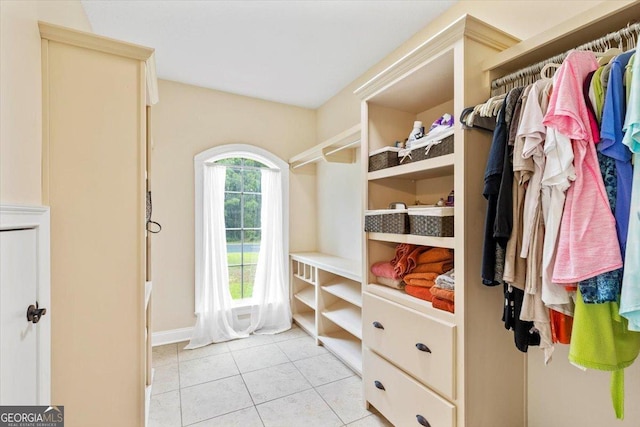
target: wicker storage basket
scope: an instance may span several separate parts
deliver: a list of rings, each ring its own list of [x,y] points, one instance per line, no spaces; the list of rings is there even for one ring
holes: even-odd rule
[[[408,209],[385,209],[383,210],[370,210],[365,212],[365,232],[375,232],[401,234],[409,234],[409,226]]]
[[[399,152],[399,164],[407,164],[444,155],[454,153],[454,138],[452,134],[440,140],[442,141],[430,147],[428,153],[426,147],[431,144],[425,143],[419,144],[410,151],[410,155],[405,156]]]
[[[368,171],[371,172],[378,170],[384,169],[390,167],[397,166],[399,161],[398,154],[399,148],[390,146],[371,152],[369,155],[369,160]]]
[[[426,236],[445,237],[454,237],[454,207],[428,207],[426,208],[412,208],[408,209],[408,214],[410,226],[410,234]]]

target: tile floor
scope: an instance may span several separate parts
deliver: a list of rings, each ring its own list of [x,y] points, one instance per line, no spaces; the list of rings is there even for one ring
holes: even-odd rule
[[[381,416],[363,408],[362,380],[322,346],[316,346],[315,341],[302,330],[294,325],[293,329],[274,336],[254,335],[246,339],[217,344],[194,350],[182,350],[187,342],[154,347],[153,352],[154,379],[149,417],[149,427],[230,427],[234,426],[249,427],[333,427],[346,426],[359,427],[392,426]]]

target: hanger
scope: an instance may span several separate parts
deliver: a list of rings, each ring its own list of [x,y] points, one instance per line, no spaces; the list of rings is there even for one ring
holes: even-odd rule
[[[612,60],[619,55],[623,53],[623,50],[619,48],[614,47],[610,48],[603,52],[594,52],[595,56],[598,58],[597,61],[600,66],[603,66],[607,64]]]
[[[549,76],[547,76],[546,72],[551,69],[557,69],[561,67],[561,64],[554,63],[552,62],[553,63],[548,63],[541,69],[540,73],[540,77],[543,79],[549,79],[553,77],[553,74]]]

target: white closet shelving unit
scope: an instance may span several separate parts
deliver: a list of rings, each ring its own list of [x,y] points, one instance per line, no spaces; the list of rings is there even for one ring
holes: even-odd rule
[[[294,321],[316,339],[317,344],[322,344],[357,373],[362,373],[362,323],[361,262],[315,252],[291,253],[291,286]]]
[[[366,403],[372,405],[396,426],[427,425],[432,427],[499,426],[510,427],[524,425],[524,358],[512,349],[512,337],[500,330],[487,327],[501,311],[501,289],[484,287],[480,280],[481,255],[485,202],[482,196],[483,175],[492,135],[475,130],[465,131],[456,124],[454,136],[455,153],[363,174],[364,209],[380,209],[399,201],[411,205],[417,200],[431,204],[455,189],[455,237],[442,238],[382,233],[365,234],[363,248],[363,278],[365,282],[363,302],[363,378]],[[408,134],[415,120],[420,120],[427,125],[447,112],[457,120],[464,108],[485,101],[489,92],[487,75],[481,69],[482,60],[518,42],[513,37],[466,14],[386,69],[356,91],[362,100],[362,162],[366,165],[368,153],[388,145]],[[398,242],[454,249],[456,273],[455,313],[434,309],[431,303],[408,295],[402,291],[375,284],[370,268],[374,262],[391,260]],[[491,393],[486,392],[486,384],[492,384]]]
[[[355,160],[355,149],[360,146],[360,123],[333,137],[291,158],[289,161],[290,166],[294,170],[303,166],[321,161],[340,163],[353,163]]]
[[[359,375],[362,371],[362,292],[361,259],[349,259],[318,252],[290,253],[291,298],[293,318],[296,323],[313,337],[318,345],[323,345]],[[358,124],[291,158],[289,163],[292,170],[320,162],[337,163],[356,163],[356,151],[360,146],[361,126]]]

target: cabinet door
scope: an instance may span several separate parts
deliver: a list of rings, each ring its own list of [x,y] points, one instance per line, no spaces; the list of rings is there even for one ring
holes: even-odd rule
[[[28,405],[47,404],[51,402],[40,402],[38,398],[39,390],[38,378],[38,369],[40,353],[38,347],[39,340],[50,337],[41,337],[39,322],[35,324],[26,320],[27,307],[37,302],[37,279],[36,231],[32,229],[0,231],[0,405]],[[43,324],[50,321],[50,315],[42,320]]]

